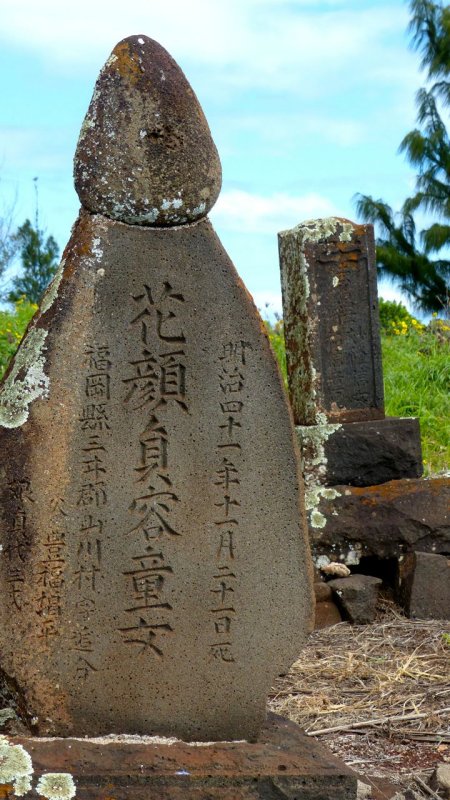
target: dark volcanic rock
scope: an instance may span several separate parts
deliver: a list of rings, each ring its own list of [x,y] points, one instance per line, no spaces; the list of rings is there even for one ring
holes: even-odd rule
[[[346,617],[352,622],[356,624],[368,624],[374,621],[378,591],[382,583],[381,579],[374,577],[360,574],[356,574],[343,578],[334,579],[328,583],[333,590],[340,606],[344,612]]]
[[[181,70],[164,48],[147,36],[131,36],[118,43],[101,71],[82,129],[75,157],[75,186],[83,206],[91,212],[103,214],[113,219],[132,224],[158,226],[177,225],[204,218],[216,200],[221,186],[221,165],[204,114],[193,91]]]
[[[310,525],[311,544],[316,563],[319,556],[325,556],[332,560],[341,560],[348,563],[356,563],[361,556],[374,556],[378,558],[391,558],[415,550],[419,546],[425,552],[450,553],[450,477],[442,478],[392,481],[379,486],[361,487],[337,486],[325,491],[329,497],[319,497],[317,507],[310,517],[319,520],[319,525]]]
[[[447,557],[438,554],[421,552],[408,553],[400,563],[399,577],[400,581],[400,599],[409,617],[424,619],[450,619],[450,562]]]
[[[315,482],[328,486],[347,484],[355,486],[371,486],[402,478],[419,478],[423,472],[419,421],[413,418],[386,418],[382,420],[347,423],[337,426],[297,426],[296,430],[301,448],[304,473],[308,475],[313,474]]]

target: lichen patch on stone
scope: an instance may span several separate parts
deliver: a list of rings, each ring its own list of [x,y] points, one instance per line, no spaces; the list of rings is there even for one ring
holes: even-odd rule
[[[40,312],[42,314],[49,310],[57,298],[59,288],[63,275],[65,264],[65,259],[63,259],[60,264],[55,274],[53,279],[44,294],[40,306]]]
[[[33,769],[31,757],[22,745],[11,745],[5,736],[0,737],[0,784],[13,784],[14,792],[17,796],[22,796],[31,790],[31,777],[33,773]]]
[[[43,353],[48,332],[44,329],[32,328],[22,342],[16,355],[12,369],[0,389],[0,426],[11,428],[19,427],[27,421],[29,413],[29,406],[35,399],[48,397],[49,388],[49,379],[44,371],[45,361]]]
[[[76,787],[71,773],[44,773],[40,778],[36,787],[36,792],[49,800],[71,800],[76,794]]]

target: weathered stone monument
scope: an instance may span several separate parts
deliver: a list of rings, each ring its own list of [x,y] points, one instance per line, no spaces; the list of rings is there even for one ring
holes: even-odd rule
[[[220,162],[201,108],[182,72],[163,48],[145,36],[133,36],[117,44],[101,73],[82,129],[75,159],[75,180],[82,207],[58,271],[0,388],[1,509],[0,604],[1,676],[24,720],[38,735],[160,734],[191,740],[256,739],[264,722],[266,697],[274,677],[293,662],[310,627],[311,607],[309,557],[292,425],[279,374],[258,314],[205,215],[216,200],[221,184]]]
[[[364,559],[393,559],[418,548],[433,553],[449,552],[448,479],[420,480],[422,465],[419,424],[417,419],[386,418],[384,412],[383,381],[378,313],[375,250],[372,226],[355,224],[345,219],[335,217],[308,221],[279,234],[279,243],[289,390],[301,449],[312,550],[316,567],[335,561],[357,566]],[[442,580],[448,580],[444,570]]]

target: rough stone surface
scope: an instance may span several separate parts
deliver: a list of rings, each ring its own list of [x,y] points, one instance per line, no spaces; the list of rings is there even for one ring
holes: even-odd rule
[[[90,735],[110,732],[161,733],[187,739],[255,738],[264,720],[266,695],[275,677],[294,661],[313,620],[310,571],[293,429],[280,375],[260,318],[209,222],[160,230],[127,225],[82,211],[64,254],[63,271],[43,301],[44,312],[36,314],[24,344],[3,383],[0,395],[0,543],[0,614],[1,670],[11,679],[39,734]]]
[[[279,234],[283,308],[289,388],[295,421],[299,425],[312,425],[384,418],[383,385],[378,313],[375,250],[372,225],[356,225],[346,219],[334,218],[311,220]]]
[[[441,792],[443,797],[450,799],[450,764],[446,764],[442,763],[437,766],[435,771],[432,776],[430,783],[432,788]]]
[[[75,157],[75,186],[83,206],[92,212],[103,214],[113,219],[132,224],[160,226],[171,226],[197,220],[206,215],[216,201],[221,185],[220,161],[202,110],[193,91],[179,67],[162,46],[145,36],[131,36],[117,44],[100,73],[82,129]]]
[[[356,624],[368,624],[374,621],[378,591],[382,583],[380,578],[360,574],[356,574],[343,578],[334,579],[328,583],[333,590],[339,604],[347,618],[352,622]]]
[[[450,562],[446,556],[416,551],[405,556],[400,563],[399,576],[399,582],[400,598],[408,616],[421,619],[450,619]]]
[[[316,601],[316,603],[324,602],[332,599],[333,594],[331,589],[328,583],[322,582],[315,582],[313,587]]]
[[[419,547],[423,552],[450,553],[450,477],[443,478],[392,481],[379,486],[363,487],[338,486],[324,490],[328,495],[317,496],[317,505],[310,515],[310,536],[315,566],[320,567],[331,561],[339,560],[351,565],[359,563],[361,557],[396,558]]]
[[[202,746],[190,745],[183,741],[133,742],[119,741],[121,737],[99,740],[16,738],[10,741],[14,747],[22,747],[30,754],[33,769],[32,778],[33,788],[43,774],[50,772],[70,776],[75,783],[77,800],[103,800],[117,796],[124,800],[269,800],[276,798],[318,800],[331,797],[335,800],[356,800],[357,776],[322,745],[302,732],[296,724],[271,714],[258,743],[236,742],[216,742]],[[2,796],[14,798],[12,786],[4,785]],[[39,798],[35,788],[29,798]]]
[[[414,418],[386,418],[382,420],[347,423],[340,425],[296,426],[296,430],[301,448],[303,471],[306,476],[312,475],[315,483],[328,486],[343,484],[358,486],[370,486],[402,478],[420,478],[423,471],[419,421]]]
[[[339,623],[343,620],[341,614],[335,602],[328,600],[328,601],[317,602],[315,609],[315,616],[314,627],[316,630],[331,626]]]

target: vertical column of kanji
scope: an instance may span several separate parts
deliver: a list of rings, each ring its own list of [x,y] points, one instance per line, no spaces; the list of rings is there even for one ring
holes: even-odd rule
[[[244,341],[228,341],[223,343],[218,360],[219,407],[220,411],[216,452],[217,456],[217,468],[212,480],[217,490],[216,510],[214,516],[216,568],[212,576],[210,592],[213,598],[210,607],[212,627],[210,645],[210,654],[214,659],[231,664],[235,662],[233,643],[234,627],[239,615],[238,601],[239,567],[239,528],[242,499],[240,495],[241,479],[240,474],[242,453],[241,430],[245,424],[245,411],[242,391],[244,386],[246,360],[253,346]]]
[[[123,379],[124,389],[123,403],[127,413],[139,417],[141,432],[135,444],[134,496],[129,507],[130,525],[126,535],[132,539],[133,556],[124,571],[128,585],[124,621],[120,628],[124,643],[140,654],[147,653],[159,659],[164,658],[165,642],[174,633],[172,607],[167,597],[173,574],[173,568],[167,558],[165,548],[166,538],[181,537],[184,532],[173,522],[174,508],[182,500],[171,476],[171,431],[165,418],[168,405],[175,405],[181,415],[188,413],[186,390],[186,340],[180,318],[184,311],[184,297],[172,287],[168,280],[160,287],[143,286],[142,292],[131,297],[133,308],[129,325],[132,348],[137,356],[128,363],[128,375]]]
[[[77,526],[74,532],[76,542],[74,555],[75,559],[71,584],[75,611],[69,648],[75,654],[74,665],[75,677],[84,683],[101,667],[95,651],[95,636],[92,625],[97,607],[97,599],[103,564],[104,532],[109,503],[107,456],[111,437],[110,416],[111,394],[111,368],[110,349],[107,342],[90,339],[85,343],[82,376],[82,393],[83,405],[77,422],[78,434],[76,505],[77,512],[76,516]]]

